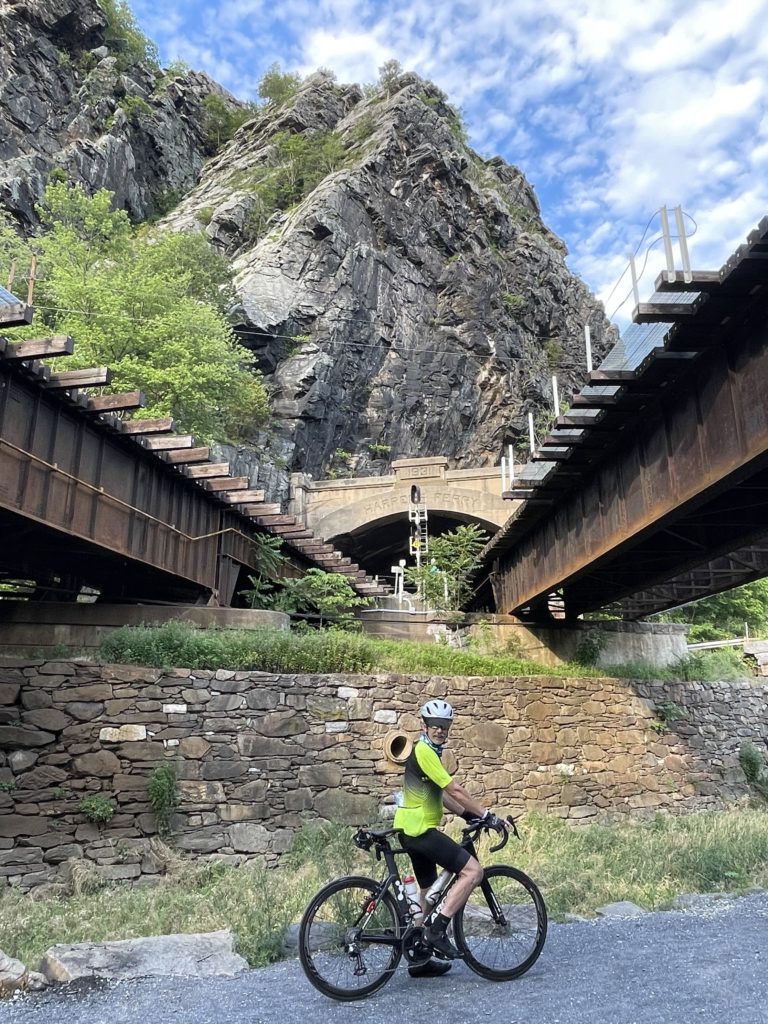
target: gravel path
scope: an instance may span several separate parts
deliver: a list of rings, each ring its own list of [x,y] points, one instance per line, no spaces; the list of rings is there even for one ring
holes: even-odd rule
[[[371,1019],[399,1021],[437,1019],[443,1024],[726,1024],[768,1024],[768,892],[738,898],[698,899],[689,910],[551,926],[543,956],[525,977],[503,985],[482,980],[460,963],[443,979],[411,979],[402,967],[387,986],[364,1003],[337,1004],[316,992],[305,979],[297,961],[284,962],[231,979],[156,979],[128,983],[62,987],[0,1005],[0,1022],[11,1024],[135,1024],[144,1020],[196,1024],[302,1024],[313,1021],[333,1024],[358,1021],[362,1011]]]

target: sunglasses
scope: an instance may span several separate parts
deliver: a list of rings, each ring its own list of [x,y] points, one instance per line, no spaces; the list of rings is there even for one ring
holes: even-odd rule
[[[425,718],[424,721],[428,728],[439,728],[447,732],[450,728],[452,723],[450,720],[443,719]]]

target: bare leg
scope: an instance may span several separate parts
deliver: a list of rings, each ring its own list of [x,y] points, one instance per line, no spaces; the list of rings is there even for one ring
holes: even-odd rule
[[[479,862],[474,857],[470,859],[460,873],[440,907],[440,913],[451,919],[456,912],[467,900],[473,888],[482,881],[484,871]]]

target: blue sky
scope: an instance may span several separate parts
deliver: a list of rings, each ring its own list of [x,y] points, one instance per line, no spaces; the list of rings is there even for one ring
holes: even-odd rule
[[[272,62],[305,74],[321,66],[333,69],[341,81],[373,82],[382,63],[391,57],[440,86],[464,113],[472,146],[487,157],[497,154],[521,168],[537,192],[545,221],[569,245],[569,264],[603,300],[610,316],[627,293],[626,282],[612,291],[656,210],[680,204],[696,223],[696,233],[689,243],[694,269],[718,269],[768,209],[768,0],[441,0],[174,0],[130,0],[142,29],[157,42],[164,64],[178,58],[209,74],[240,98],[255,98],[260,77]],[[653,277],[661,264],[661,246],[655,246],[640,286],[643,299],[651,294]],[[651,225],[649,239],[657,237],[658,217]]]

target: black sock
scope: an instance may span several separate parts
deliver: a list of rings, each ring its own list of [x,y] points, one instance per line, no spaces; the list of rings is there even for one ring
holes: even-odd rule
[[[450,918],[439,912],[434,919],[433,924],[433,928],[438,932],[442,934],[445,933],[450,922]]]

